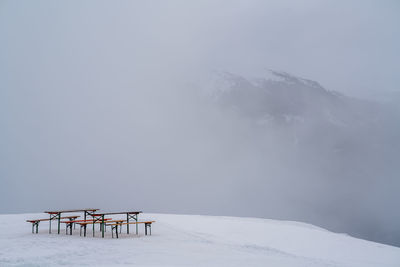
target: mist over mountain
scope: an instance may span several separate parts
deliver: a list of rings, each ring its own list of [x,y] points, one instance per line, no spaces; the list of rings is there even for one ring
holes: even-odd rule
[[[257,0],[147,1],[98,1],[2,0],[0,4],[0,213],[30,213],[64,209],[98,208],[104,210],[141,210],[145,212],[214,215],[248,216],[301,221],[363,238],[400,246],[400,214],[398,210],[400,182],[400,99],[399,88],[400,6],[398,0],[380,1]],[[265,71],[266,67],[285,71]]]
[[[207,96],[225,112],[243,119],[254,132],[247,138],[262,159],[259,164],[263,174],[255,178],[247,175],[246,195],[257,195],[254,205],[258,205],[263,216],[275,215],[293,219],[299,216],[301,220],[318,223],[337,231],[344,231],[365,238],[398,245],[400,232],[397,226],[400,218],[396,212],[385,214],[384,210],[396,210],[399,184],[397,177],[399,172],[398,159],[400,155],[400,147],[397,140],[400,135],[399,114],[395,109],[381,103],[351,98],[337,92],[324,89],[318,82],[296,77],[283,72],[270,71],[267,78],[247,79],[239,75],[223,72],[217,73],[212,83],[207,86]],[[291,199],[284,210],[274,211],[273,204]]]

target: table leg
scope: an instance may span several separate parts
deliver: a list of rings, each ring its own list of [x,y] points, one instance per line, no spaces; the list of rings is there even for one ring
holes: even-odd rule
[[[104,230],[105,226],[104,221],[104,215],[102,215],[102,223],[101,221],[102,229],[102,238],[104,238]]]
[[[137,216],[138,216],[137,214],[135,218],[136,222],[136,235],[138,235],[138,222],[137,224],[138,220]]]
[[[127,234],[129,234],[129,217],[130,217],[128,213],[127,214],[127,226],[126,224],[127,230]]]
[[[60,225],[61,213],[58,213],[58,234],[60,234]]]

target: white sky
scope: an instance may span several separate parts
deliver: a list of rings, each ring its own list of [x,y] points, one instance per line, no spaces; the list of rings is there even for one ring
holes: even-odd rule
[[[24,1],[1,1],[0,6],[0,72],[3,88],[13,88],[13,77],[23,77],[31,84],[44,79],[51,74],[61,80],[68,76],[80,81],[84,72],[106,81],[125,80],[129,77],[174,70],[181,75],[183,70],[196,72],[200,70],[221,69],[248,75],[260,75],[266,69],[276,69],[318,81],[329,89],[357,95],[375,91],[386,91],[399,90],[400,34],[400,1],[237,1],[228,1]]]

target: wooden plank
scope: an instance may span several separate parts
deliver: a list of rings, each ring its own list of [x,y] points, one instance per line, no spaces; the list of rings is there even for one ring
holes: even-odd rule
[[[148,224],[150,224],[156,222],[154,221],[145,221],[141,222],[133,222],[127,223],[111,224],[105,224],[108,226],[122,225],[133,224],[145,224],[143,223]]]
[[[62,213],[71,212],[79,212],[90,211],[95,212],[93,211],[97,211],[100,209],[81,209],[77,210],[68,210],[52,211],[45,211],[45,213],[54,214]]]
[[[27,220],[27,222],[30,222],[34,223],[32,222],[43,221],[49,221],[50,219],[48,218],[46,219],[41,219],[31,220]],[[77,218],[81,216],[65,216],[67,217],[62,217],[59,219],[64,219]]]
[[[61,223],[79,223],[83,222],[81,223],[90,222],[97,221],[101,222],[101,220],[78,220],[74,221],[61,221]],[[103,219],[106,221],[113,220],[110,218],[106,218],[108,219]]]
[[[123,222],[126,220],[111,220],[106,222],[109,222],[107,223],[112,222]],[[106,220],[106,219],[105,218],[105,220]]]
[[[85,222],[78,222],[78,224],[82,225],[86,225],[96,223],[102,223],[102,221],[100,220],[88,220]],[[113,222],[124,222],[124,220],[118,220],[104,219],[104,221],[108,223]],[[69,222],[64,222],[67,223]]]
[[[111,215],[122,214],[138,214],[143,212],[141,211],[127,211],[123,212],[111,212],[103,213],[93,214],[93,216]]]
[[[97,224],[99,224],[103,222],[101,221],[94,221],[90,222],[79,222],[76,224],[82,225]]]

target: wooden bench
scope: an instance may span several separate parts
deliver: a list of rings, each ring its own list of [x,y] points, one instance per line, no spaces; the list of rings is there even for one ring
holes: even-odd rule
[[[45,221],[50,221],[50,219],[49,218],[45,219],[41,219],[29,220],[26,221],[32,223],[32,233],[34,233],[34,228],[36,225],[36,233],[38,233],[38,226],[40,222]],[[61,217],[61,219],[70,219],[68,220],[72,221],[77,218],[81,216],[67,216],[65,217]]]
[[[62,221],[59,223],[65,223],[66,225],[66,235],[68,232],[68,228],[70,228],[70,235],[72,235],[72,226],[76,224],[87,223],[92,223],[96,220],[72,220],[68,221]]]
[[[114,220],[112,221],[107,221],[107,224],[106,222],[104,230],[106,230],[106,226],[110,226],[111,228],[112,237],[113,239],[114,231],[115,229],[117,237],[118,239],[118,226],[121,226],[124,222],[128,222],[125,220]],[[121,234],[122,227],[120,227],[120,232]],[[109,224],[112,223],[114,224]]]
[[[82,228],[84,228],[84,236],[86,236],[86,233],[87,225],[94,224],[100,224],[100,231],[102,226],[102,221],[100,220],[84,220],[80,222],[78,222],[76,223],[80,225],[80,237],[82,234]],[[106,222],[113,222],[111,218],[107,218],[103,220]],[[115,220],[115,222],[119,222],[121,220]],[[93,231],[93,235],[94,237],[94,233]],[[67,221],[66,223],[68,223]],[[93,229],[94,231],[94,228]]]
[[[144,224],[145,226],[145,235],[147,235],[147,228],[149,228],[149,232],[151,236],[151,226],[155,221],[139,221],[137,222],[127,222],[117,223],[109,224],[109,222],[106,223],[106,226],[110,226],[112,230],[112,238],[113,236],[113,230],[115,230],[116,234],[116,238],[118,238],[118,226],[121,227],[122,225],[137,224]]]

